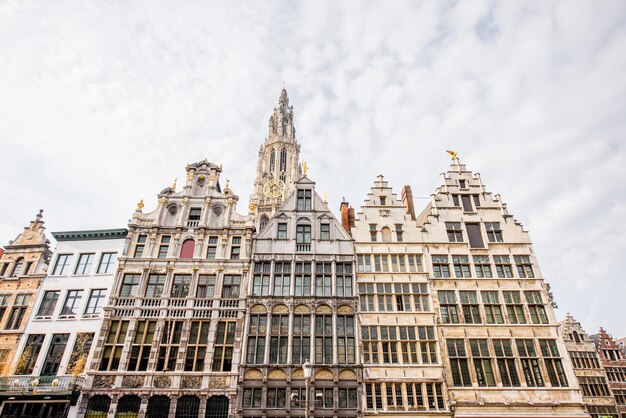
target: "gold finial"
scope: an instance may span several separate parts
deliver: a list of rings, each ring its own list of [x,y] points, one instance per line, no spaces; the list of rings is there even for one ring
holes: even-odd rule
[[[229,179],[226,179],[226,182],[225,189],[228,189],[229,187]]]
[[[328,203],[327,198],[327,193],[328,192],[324,191],[324,199],[323,201],[325,206],[327,207]]]
[[[251,202],[249,204],[249,212],[252,213],[253,213],[256,208],[256,207],[255,203]]]
[[[303,175],[306,176],[307,172],[308,166],[306,162],[307,161],[303,161],[302,163],[302,167]]]
[[[173,183],[172,188],[175,189],[176,189],[177,178],[176,178]]]
[[[451,155],[453,161],[456,160],[458,161],[459,160],[458,157],[457,152],[450,150],[446,150],[447,153]]]
[[[144,207],[143,199],[140,199],[137,205],[136,211],[141,212]]]

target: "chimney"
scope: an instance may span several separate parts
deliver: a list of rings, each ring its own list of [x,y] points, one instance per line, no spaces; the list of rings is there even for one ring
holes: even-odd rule
[[[349,207],[349,203],[345,201],[345,196],[340,206],[341,219],[341,223],[343,227],[347,232],[351,234],[351,227],[354,226],[354,209]]]
[[[413,196],[411,188],[409,185],[405,185],[402,190],[402,202],[406,209],[408,214],[411,216],[411,220],[416,220],[416,217],[414,207]]]

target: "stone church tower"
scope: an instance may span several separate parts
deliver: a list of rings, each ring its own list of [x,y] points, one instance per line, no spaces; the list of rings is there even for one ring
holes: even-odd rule
[[[255,214],[255,225],[258,233],[262,230],[276,210],[290,194],[294,189],[294,183],[303,175],[299,162],[300,145],[296,141],[293,119],[293,107],[289,105],[287,92],[284,88],[280,94],[278,107],[274,109],[269,121],[268,136],[259,151],[259,156],[253,191],[250,197],[250,211]]]

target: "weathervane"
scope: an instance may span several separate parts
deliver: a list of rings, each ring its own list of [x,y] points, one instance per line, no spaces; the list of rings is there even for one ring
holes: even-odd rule
[[[458,161],[459,160],[457,152],[450,150],[446,150],[447,153],[451,155],[453,161],[456,160]]]

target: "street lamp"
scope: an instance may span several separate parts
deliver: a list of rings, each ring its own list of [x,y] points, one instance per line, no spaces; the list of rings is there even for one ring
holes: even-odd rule
[[[303,371],[305,379],[305,418],[308,418],[309,408],[309,383],[311,376],[312,370],[312,366],[311,364],[307,359],[303,365]]]

